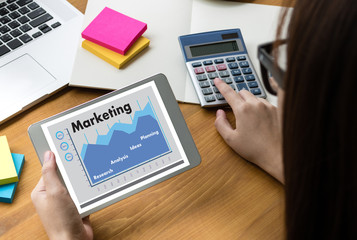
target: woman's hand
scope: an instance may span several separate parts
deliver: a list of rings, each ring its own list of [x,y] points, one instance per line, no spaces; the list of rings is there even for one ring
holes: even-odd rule
[[[247,160],[259,166],[278,180],[283,183],[284,181],[283,173],[282,152],[281,127],[279,123],[277,109],[264,99],[256,97],[248,91],[244,90],[236,92],[229,86],[218,78],[214,80],[216,86],[233,110],[236,122],[236,127],[234,130],[227,119],[224,111],[220,109],[217,111],[215,125],[218,131],[229,146],[241,156]]]
[[[81,218],[67,190],[59,178],[57,171],[57,167],[54,154],[49,151],[45,153],[42,171],[42,176],[37,185],[32,192],[31,196],[33,203],[45,229],[49,238],[52,239],[93,239],[93,231],[89,221],[89,217],[82,219]]]

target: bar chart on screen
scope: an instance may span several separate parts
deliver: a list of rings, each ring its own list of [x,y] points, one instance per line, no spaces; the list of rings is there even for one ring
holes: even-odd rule
[[[137,100],[139,110],[130,115],[131,122],[121,122],[120,117],[113,117],[109,123],[103,123],[91,129],[92,132],[91,137],[88,137],[88,129],[83,135],[86,142],[80,142],[84,138],[72,138],[69,128],[66,130],[71,142],[70,145],[74,146],[91,186],[93,186],[134,168],[170,153],[172,151],[153,107],[149,97],[148,100],[144,105],[143,109]]]

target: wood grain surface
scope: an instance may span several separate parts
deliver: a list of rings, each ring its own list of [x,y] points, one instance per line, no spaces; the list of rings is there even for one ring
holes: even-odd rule
[[[241,158],[224,143],[214,126],[215,116],[215,109],[204,109],[196,105],[179,103],[179,105],[202,158],[202,163],[197,167],[112,205],[90,216],[96,239],[278,239],[284,239],[284,191],[283,186],[260,169]],[[26,130],[31,124],[102,95],[108,91],[67,87],[44,101],[0,126],[0,135],[6,135],[12,152],[24,154],[26,160],[13,204],[0,203],[0,239],[48,239],[30,198],[31,193],[41,176],[41,167]],[[69,0],[75,7],[84,13],[87,0]],[[282,1],[268,0],[259,0],[255,1],[244,1],[276,5],[280,5]],[[228,111],[228,117],[233,124],[234,119],[232,113]]]

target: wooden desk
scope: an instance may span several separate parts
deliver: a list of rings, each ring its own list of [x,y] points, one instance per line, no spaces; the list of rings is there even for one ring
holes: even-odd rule
[[[130,197],[96,213],[91,215],[91,220],[95,235],[95,239],[274,239],[282,239],[284,235],[284,193],[282,185],[255,166],[247,162],[235,153],[224,143],[214,127],[215,110],[206,110],[196,105],[186,104],[179,104],[202,158],[202,163],[197,167],[171,179]],[[104,94],[104,91],[68,87],[48,99],[0,126],[0,135],[7,135],[12,152],[25,154],[26,160],[13,204],[0,203],[0,239],[48,239],[29,196],[41,176],[41,166],[27,133],[27,127],[36,122]],[[86,0],[70,0],[80,11],[84,12],[86,5]],[[280,4],[275,0],[257,0],[261,3]],[[233,123],[233,115],[229,113],[229,118]]]

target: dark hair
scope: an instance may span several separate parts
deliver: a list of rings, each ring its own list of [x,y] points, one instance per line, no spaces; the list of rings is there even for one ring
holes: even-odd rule
[[[297,0],[289,25],[288,36],[287,71],[284,79],[285,95],[283,110],[283,147],[284,169],[286,189],[286,229],[287,239],[357,239],[357,113],[356,109],[357,85],[357,6],[355,0]]]

